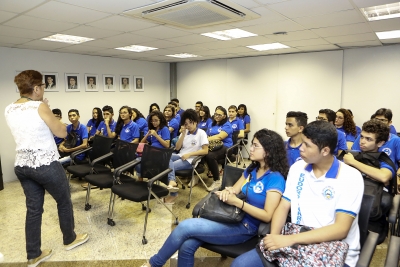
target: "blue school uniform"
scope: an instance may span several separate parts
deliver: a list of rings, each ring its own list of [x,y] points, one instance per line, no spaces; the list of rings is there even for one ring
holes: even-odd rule
[[[251,120],[249,115],[245,115],[244,117],[238,116],[239,119],[242,120],[244,126],[246,129],[246,124],[249,124]]]
[[[204,120],[199,122],[198,127],[198,128],[203,130],[206,131],[207,131],[208,125],[210,125],[212,123],[212,119],[210,118],[208,118],[208,119],[204,121]]]
[[[334,154],[337,155],[339,149],[340,150],[347,150],[348,148],[346,142],[346,138],[343,132],[342,132],[337,129],[336,129],[338,134],[338,138],[337,145],[334,151]]]
[[[141,118],[138,118],[135,122],[138,126],[139,127],[139,131],[144,133],[145,135],[148,131],[148,125],[147,121],[143,118],[139,117]]]
[[[162,127],[164,128],[158,130],[157,133],[163,140],[170,140],[170,134],[169,130],[167,126]],[[165,148],[158,140],[157,138],[151,135],[150,134],[147,138],[147,141],[152,144],[150,145],[159,148]]]
[[[288,164],[289,162],[289,167],[297,161],[301,160],[300,152],[299,148],[300,148],[302,144],[296,147],[291,147],[290,144],[291,138],[287,139],[289,140],[285,141],[285,143],[284,141],[287,154]]]
[[[348,132],[347,133],[343,127],[338,127],[337,130],[341,131],[345,136],[346,141],[349,142],[354,142],[356,138],[357,137],[352,134]]]
[[[97,130],[96,123],[97,121],[94,119],[90,119],[87,124],[86,126],[89,127],[90,131],[89,130],[88,135],[89,137],[94,136]]]
[[[88,139],[88,135],[87,128],[83,125],[80,122],[76,130],[73,129],[73,125],[71,124],[70,123],[67,127],[67,133],[73,132],[76,133],[76,134],[78,138],[77,142],[75,146],[76,147],[82,144],[83,143],[83,139]],[[86,153],[82,153],[77,156],[76,159],[81,160],[85,159]]]
[[[137,124],[135,122],[131,121],[130,122],[124,125],[123,126],[119,136],[121,141],[122,140],[128,142],[132,142],[135,138],[139,138],[140,137],[139,128]]]
[[[172,127],[174,129],[171,136],[171,140],[177,136],[179,129],[179,122],[176,118],[172,118],[169,122],[168,120],[168,127]],[[168,140],[170,139],[169,137]]]
[[[216,135],[220,133],[222,131],[226,132],[229,135],[224,139],[222,140],[223,144],[228,148],[232,146],[233,145],[232,136],[233,131],[231,126],[229,122],[227,121],[226,123],[221,126],[222,125],[218,125],[212,126],[212,124],[210,124],[207,130],[207,135],[210,136]]]
[[[244,130],[245,128],[242,120],[241,120],[236,117],[237,118],[233,118],[235,119],[231,121],[228,120],[229,124],[230,123],[233,130],[233,132],[240,131],[240,130]]]
[[[395,134],[393,135],[397,135],[397,131],[393,125],[391,123],[390,128],[390,133]]]
[[[104,122],[105,121],[102,121],[97,128],[98,132],[99,130],[103,136],[108,137],[109,137],[108,135],[107,128]],[[116,121],[113,120],[109,125],[111,132],[115,132],[116,125]]]

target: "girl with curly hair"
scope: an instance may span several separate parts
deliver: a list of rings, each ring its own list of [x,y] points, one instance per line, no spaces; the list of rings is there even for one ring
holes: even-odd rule
[[[341,108],[336,113],[335,125],[337,129],[338,130],[344,133],[346,137],[346,141],[348,149],[352,149],[351,148],[355,140],[357,135],[356,126],[352,118],[351,114],[347,109]]]

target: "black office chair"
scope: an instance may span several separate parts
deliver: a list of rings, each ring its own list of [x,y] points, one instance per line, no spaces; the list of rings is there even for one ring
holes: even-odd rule
[[[385,267],[395,267],[399,266],[400,260],[400,195],[396,195],[393,200],[393,204],[389,213],[388,220],[391,226],[390,229],[390,237],[385,265]]]
[[[103,161],[112,157],[113,161],[114,172],[100,173],[92,173],[85,176],[85,180],[89,183],[87,190],[85,206],[86,211],[92,208],[90,204],[89,205],[89,201],[91,190],[91,185],[96,186],[100,188],[101,191],[104,188],[110,188],[118,182],[126,183],[129,182],[136,182],[132,177],[122,174],[117,177],[116,174],[116,169],[130,162],[134,161],[137,157],[136,152],[138,144],[134,144],[117,139],[115,145],[114,151],[106,154],[94,160],[92,164],[96,164],[96,162]]]
[[[94,162],[95,159],[100,157],[110,152],[111,146],[113,139],[104,136],[96,135],[93,139],[93,146],[82,150],[76,151],[71,154],[71,165],[66,168],[69,173],[68,179],[70,180],[72,174],[82,178],[91,173],[99,173],[110,172],[111,170],[103,164],[100,164],[99,161]],[[89,152],[89,163],[85,164],[75,165],[74,160],[78,154]]]
[[[236,167],[242,163],[243,163],[243,168],[246,168],[246,166],[244,162],[244,159],[242,151],[243,148],[247,151],[248,155],[250,154],[246,147],[247,141],[247,139],[237,137],[240,131],[234,131],[232,135],[232,139],[233,143],[235,146],[232,151],[237,154],[236,155],[235,157],[230,157],[232,156],[227,157],[227,161],[232,164],[233,161],[237,162],[236,163]]]
[[[166,204],[160,199],[169,195],[169,190],[164,186],[155,183],[161,180],[164,184],[168,184],[168,180],[167,177],[168,173],[172,171],[169,167],[169,163],[172,153],[172,149],[162,149],[146,145],[144,147],[142,157],[140,161],[141,167],[141,177],[149,179],[148,182],[138,181],[134,183],[118,184],[112,186],[111,190],[114,195],[110,200],[109,211],[108,224],[114,227],[113,215],[115,199],[117,195],[124,199],[136,202],[148,201],[146,207],[142,202],[142,210],[146,210],[143,235],[142,244],[147,244],[147,240],[145,236],[147,224],[148,214],[151,210],[149,206],[150,204],[150,199],[155,199],[165,207],[175,218],[175,224],[178,224],[178,218]],[[140,162],[138,161],[134,161],[116,169],[116,176],[119,176],[122,172],[135,166]]]

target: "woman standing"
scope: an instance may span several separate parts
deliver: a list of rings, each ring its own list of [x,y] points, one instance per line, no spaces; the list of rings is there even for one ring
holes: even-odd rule
[[[235,206],[243,210],[246,214],[241,222],[229,224],[217,222],[201,218],[196,218],[188,219],[180,223],[169,236],[158,253],[151,257],[149,262],[141,266],[150,266],[154,267],[163,266],[168,259],[178,250],[178,267],[194,266],[194,255],[196,250],[205,242],[218,245],[230,245],[242,243],[255,236],[260,222],[270,222],[273,214],[279,203],[285,188],[285,177],[287,176],[289,167],[287,162],[286,153],[282,137],[274,131],[263,129],[255,133],[250,150],[250,158],[253,162],[244,172],[240,179],[230,188],[226,188],[222,191],[216,192],[220,199],[230,205]],[[243,201],[236,196],[240,192],[247,193],[247,200]]]
[[[88,234],[77,235],[74,231],[74,219],[69,184],[62,165],[58,161],[59,155],[53,138],[53,134],[64,139],[67,134],[65,125],[55,118],[47,103],[47,99],[43,100],[44,88],[42,81],[42,74],[33,70],[26,70],[17,75],[14,80],[19,90],[21,98],[6,107],[5,116],[16,143],[15,172],[23,188],[26,199],[26,205],[27,209],[25,230],[28,267],[34,267],[46,260],[52,255],[52,249],[41,250],[41,228],[44,198],[45,190],[57,201],[57,206],[60,226],[63,236],[64,247],[67,251],[86,242],[89,238]]]

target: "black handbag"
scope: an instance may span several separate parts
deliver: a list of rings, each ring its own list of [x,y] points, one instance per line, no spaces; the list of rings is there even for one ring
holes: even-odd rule
[[[220,200],[218,196],[214,192],[208,193],[208,195],[206,200],[202,206],[199,211],[199,217],[207,219],[214,221],[225,223],[240,223],[245,215],[245,212],[236,206],[230,205]],[[247,183],[246,194],[240,193],[235,195],[240,199],[246,202],[249,183]]]

